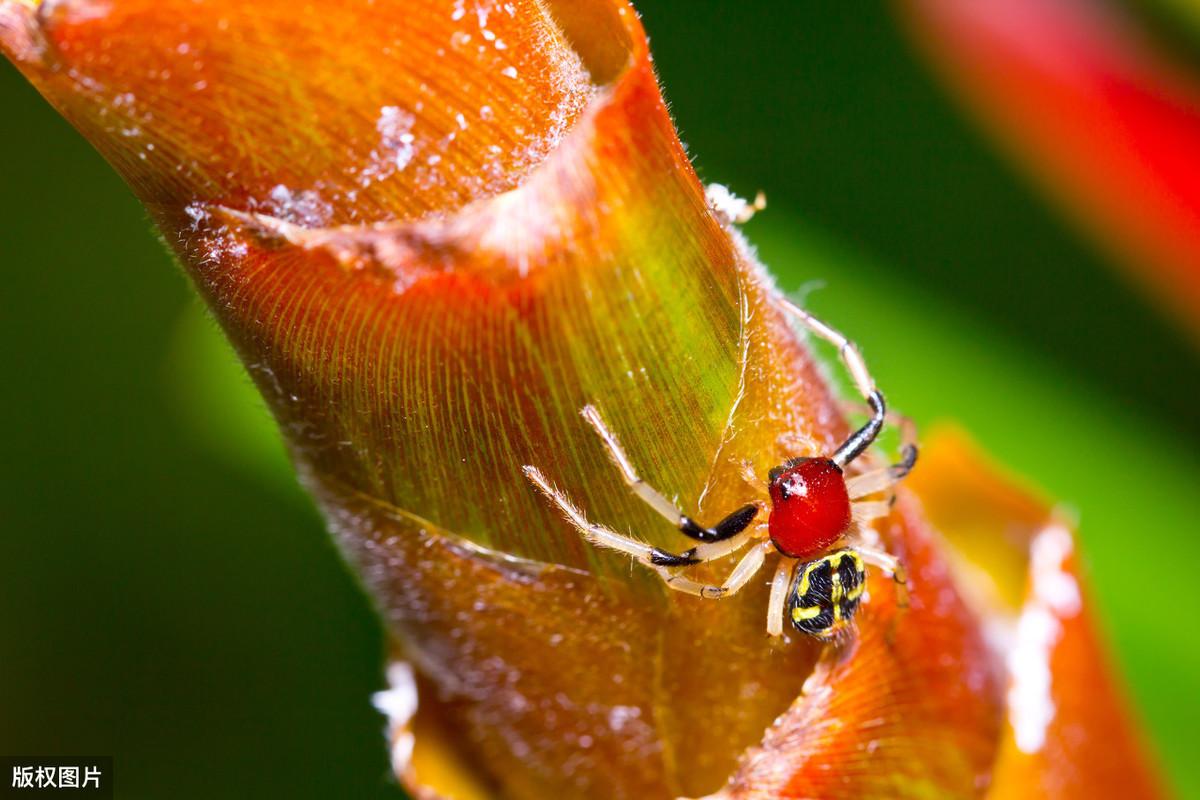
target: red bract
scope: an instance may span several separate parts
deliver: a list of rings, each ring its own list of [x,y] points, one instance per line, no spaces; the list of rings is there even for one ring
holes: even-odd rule
[[[1200,165],[1200,80],[1170,60],[1109,3],[1080,0],[1041,2],[1037,0],[908,0],[901,4],[919,40],[942,67],[945,76],[1009,149],[1056,198],[1162,299],[1195,334],[1200,334]]]
[[[667,117],[636,15],[621,2],[343,2],[326,5],[140,0],[33,4],[0,0],[0,45],[31,81],[95,143],[138,192],[253,374],[289,441],[296,467],[376,601],[393,637],[396,687],[380,700],[390,715],[398,776],[420,797],[657,798],[715,793],[723,797],[966,797],[1005,787],[1005,660],[984,632],[1012,619],[975,597],[975,583],[908,493],[877,527],[882,543],[910,566],[911,606],[901,611],[888,581],[876,572],[853,639],[842,648],[794,635],[775,642],[765,635],[766,580],[721,603],[669,592],[656,576],[589,545],[527,484],[520,467],[535,463],[597,519],[664,547],[678,546],[678,533],[630,494],[578,410],[597,403],[646,478],[706,522],[764,496],[767,471],[792,456],[829,454],[850,428],[762,270],[726,217],[711,210]],[[1030,774],[1093,769],[1079,750],[1051,748],[1057,711],[1048,711]],[[1131,743],[1104,744],[1089,727],[1083,736],[1136,781],[1148,780]],[[1108,690],[1098,667],[1071,677],[1079,684]],[[700,580],[723,577],[724,564],[699,568]]]

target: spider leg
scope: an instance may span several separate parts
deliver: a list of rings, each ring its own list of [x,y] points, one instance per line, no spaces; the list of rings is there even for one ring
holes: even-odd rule
[[[760,523],[731,538],[719,541],[698,544],[680,554],[680,558],[693,558],[702,563],[723,558],[745,547],[748,543],[756,538],[766,538],[767,527],[766,523]]]
[[[721,559],[743,548],[755,538],[763,538],[759,533],[759,529],[765,530],[765,524],[752,527],[733,537],[725,540],[699,544],[677,554],[654,547],[652,566],[664,566],[668,567],[687,566]]]
[[[866,423],[856,431],[836,450],[831,459],[840,466],[844,466],[862,454],[871,444],[882,429],[886,416],[886,405],[883,395],[877,388],[856,345],[835,329],[811,315],[784,297],[782,301],[785,309],[815,334],[837,347],[839,355],[850,374],[856,387],[870,406],[872,415]]]
[[[889,411],[886,419],[898,428],[901,435],[900,460],[887,467],[867,472],[847,480],[847,489],[851,500],[856,500],[887,489],[899,482],[909,473],[915,464],[918,456],[915,425],[908,417]]]
[[[751,504],[742,507],[727,516],[711,528],[705,528],[688,517],[672,502],[640,478],[616,436],[606,425],[595,406],[589,404],[581,410],[581,414],[601,438],[611,459],[618,468],[632,492],[686,535],[701,542],[718,542],[735,537],[746,529],[758,513],[758,506]]]
[[[592,544],[625,553],[641,563],[652,568],[688,566],[723,557],[743,547],[754,538],[755,529],[747,529],[740,535],[721,542],[698,545],[680,554],[669,552],[616,532],[604,526],[591,522],[571,501],[565,494],[552,485],[536,467],[526,465],[523,469],[526,476],[564,515],[571,524]]]
[[[889,553],[877,548],[856,543],[854,547],[865,563],[876,567],[891,575],[896,588],[897,607],[907,608],[909,604],[908,580],[907,571],[902,561]]]
[[[900,482],[911,470],[917,459],[917,448],[913,445],[905,445],[902,451],[901,460],[887,467],[867,472],[849,479],[846,483],[849,496],[851,500],[859,500],[870,495],[886,490]]]
[[[862,528],[874,520],[889,515],[892,505],[889,501],[871,501],[859,500],[851,503],[851,515],[854,526]]]
[[[772,580],[768,605],[767,628],[768,635],[774,637],[782,637],[786,606],[787,592],[791,582],[792,576],[797,560],[785,556],[781,556]]]
[[[657,571],[668,586],[675,590],[706,599],[717,599],[733,595],[742,589],[761,568],[767,553],[775,547],[769,540],[761,542],[746,553],[722,584],[716,585],[703,584],[686,577],[680,573],[673,573],[661,568]]]

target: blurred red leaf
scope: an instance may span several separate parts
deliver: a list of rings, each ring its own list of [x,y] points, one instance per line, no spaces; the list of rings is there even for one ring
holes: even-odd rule
[[[1176,63],[1112,4],[1093,0],[902,0],[900,5],[918,42],[940,68],[945,79],[1038,181],[1175,314],[1200,338],[1200,159],[1200,78]]]

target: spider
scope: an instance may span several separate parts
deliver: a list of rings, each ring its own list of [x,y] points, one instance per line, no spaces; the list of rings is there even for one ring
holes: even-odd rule
[[[680,553],[668,552],[589,521],[584,514],[533,465],[522,468],[526,476],[591,544],[625,553],[657,573],[670,588],[702,598],[716,599],[733,595],[747,585],[773,551],[781,555],[770,586],[766,632],[773,637],[782,636],[785,617],[797,631],[824,640],[835,639],[849,627],[864,595],[868,564],[892,575],[900,608],[907,606],[907,578],[903,563],[876,545],[869,521],[887,515],[891,501],[866,499],[889,490],[910,472],[917,458],[911,423],[888,414],[883,394],[877,389],[856,346],[843,335],[785,299],[785,309],[818,336],[832,343],[870,409],[870,419],[829,456],[793,458],[770,470],[767,489],[770,501],[769,521],[751,526],[760,511],[759,504],[746,504],[710,527],[701,526],[639,477],[614,433],[607,427],[595,406],[587,405],[580,413],[602,439],[608,454],[634,494],[698,544]],[[898,463],[846,478],[844,469],[870,447],[888,419],[898,420],[904,438]],[[702,584],[688,577],[686,568],[726,557],[749,546],[748,550],[721,585]]]

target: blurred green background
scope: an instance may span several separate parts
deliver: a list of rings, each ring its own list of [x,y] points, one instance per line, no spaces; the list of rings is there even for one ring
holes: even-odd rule
[[[382,728],[367,698],[382,685],[382,634],[367,601],[339,560],[308,500],[295,484],[261,406],[128,191],[94,152],[6,64],[0,67],[0,372],[0,418],[6,421],[0,453],[0,753],[114,754],[119,797],[401,797],[388,776]],[[1154,743],[1183,796],[1200,796],[1200,764],[1193,755],[1200,689],[1200,606],[1187,571],[1200,563],[1198,527],[1200,360],[1186,339],[1045,205],[963,120],[879,6],[802,2],[743,4],[647,0],[639,2],[668,99],[702,176],[748,196],[763,188],[772,205],[747,231],[787,290],[807,285],[809,305],[859,341],[892,402],[924,423],[959,420],[998,458],[1077,511],[1103,621]]]

